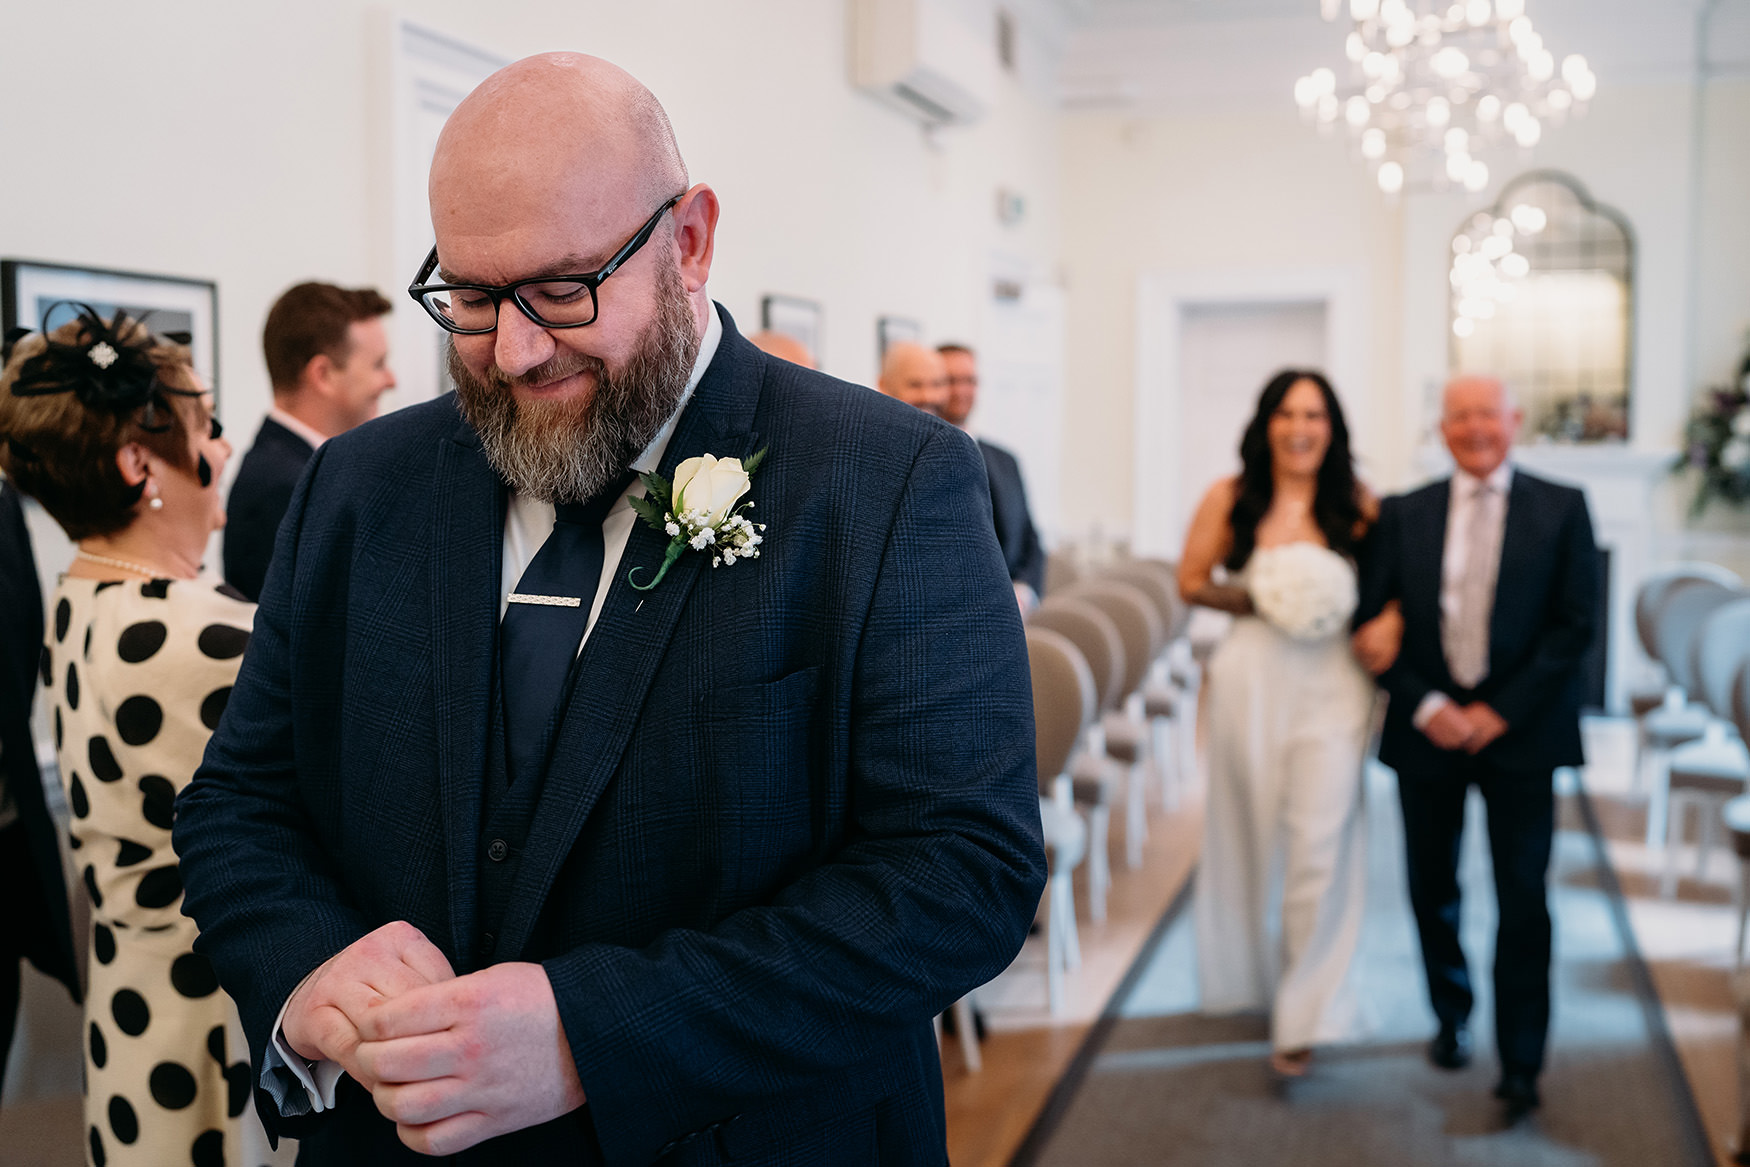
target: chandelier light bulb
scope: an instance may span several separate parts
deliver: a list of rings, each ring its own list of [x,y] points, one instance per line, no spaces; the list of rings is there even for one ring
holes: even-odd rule
[[[1467,317],[1460,317],[1453,322],[1452,329],[1455,335],[1461,339],[1469,338],[1475,331],[1475,322]]]
[[[1298,107],[1304,110],[1309,110],[1317,101],[1318,96],[1312,77],[1304,76],[1296,80],[1294,87],[1294,99]]]
[[[1327,22],[1335,21],[1340,14],[1342,4],[1342,0],[1321,0],[1321,18]]]
[[[1491,261],[1501,259],[1511,252],[1512,248],[1510,241],[1500,236],[1492,235],[1483,241],[1482,250],[1482,255]]]
[[[1365,97],[1359,95],[1350,97],[1345,105],[1344,115],[1347,122],[1352,128],[1358,129],[1366,125],[1371,115],[1371,107]]]
[[[1564,58],[1561,64],[1561,74],[1563,79],[1571,85],[1580,77],[1591,73],[1588,64],[1584,56],[1579,54],[1570,54]]]
[[[1513,279],[1522,279],[1529,273],[1530,267],[1529,261],[1526,256],[1516,252],[1503,257],[1500,264],[1500,268],[1503,274]]]
[[[1386,71],[1388,58],[1382,53],[1375,51],[1365,53],[1360,62],[1364,76],[1371,80],[1375,80],[1383,77]]]
[[[1364,131],[1361,140],[1361,151],[1364,157],[1371,161],[1376,161],[1384,157],[1387,147],[1387,139],[1384,131],[1377,127],[1372,127]]]
[[[1447,130],[1444,136],[1444,149],[1448,155],[1468,154],[1469,149],[1469,134],[1464,128],[1454,127]]]
[[[1526,38],[1534,34],[1534,29],[1532,23],[1528,17],[1521,15],[1511,21],[1509,27],[1509,37],[1516,46],[1520,45]]]
[[[1574,98],[1581,102],[1589,101],[1596,93],[1596,77],[1589,73],[1580,76],[1570,83]]]
[[[1486,188],[1489,181],[1490,173],[1486,164],[1480,160],[1472,159],[1463,180],[1466,189],[1471,192],[1479,192]]]
[[[1378,185],[1383,192],[1389,195],[1395,194],[1402,190],[1404,182],[1404,170],[1398,162],[1386,162],[1380,166],[1377,176]]]
[[[1554,76],[1556,66],[1553,54],[1541,48],[1527,63],[1527,69],[1533,79],[1541,82],[1548,81]]]
[[[1510,217],[1515,227],[1521,234],[1534,235],[1542,231],[1547,224],[1547,214],[1543,209],[1529,204],[1519,204],[1512,209]]]
[[[1379,12],[1379,0],[1350,0],[1350,11],[1352,19],[1359,22],[1371,19]]]
[[[1464,182],[1468,177],[1472,161],[1471,157],[1466,153],[1455,153],[1447,155],[1446,164],[1446,173],[1451,180],[1458,182]]]
[[[1476,108],[1476,116],[1481,123],[1491,123],[1495,121],[1501,116],[1502,108],[1502,102],[1498,97],[1492,94],[1485,94],[1478,100]]]
[[[1434,97],[1429,100],[1426,107],[1426,115],[1428,124],[1435,128],[1445,127],[1450,121],[1451,116],[1450,103],[1443,97]]]
[[[1456,255],[1463,255],[1469,252],[1473,245],[1472,241],[1468,235],[1458,235],[1452,242],[1452,247]]]
[[[1515,228],[1509,216],[1498,219],[1494,219],[1490,225],[1490,229],[1495,236],[1509,241],[1507,250],[1511,250],[1511,239],[1515,232]]]
[[[1431,65],[1437,75],[1449,81],[1461,76],[1469,70],[1469,59],[1462,51],[1454,47],[1448,46],[1435,53],[1431,61]]]
[[[1334,95],[1327,93],[1318,98],[1317,111],[1317,117],[1319,122],[1328,124],[1334,122],[1338,116],[1340,107],[1338,101]]]
[[[1386,23],[1393,24],[1409,21],[1413,23],[1414,16],[1405,0],[1381,0],[1377,7],[1380,18]]]
[[[1524,16],[1525,0],[1495,0],[1495,11],[1496,19],[1509,22]]]
[[[1314,86],[1315,95],[1321,96],[1334,93],[1336,82],[1335,73],[1329,68],[1321,67],[1310,73],[1310,79]]]
[[[1465,18],[1472,27],[1479,27],[1489,23],[1492,15],[1492,6],[1489,0],[1470,0],[1465,9]]]
[[[1540,141],[1542,133],[1541,123],[1535,118],[1528,114],[1513,131],[1515,139],[1520,146],[1527,149],[1533,147]]]
[[[1345,55],[1352,62],[1361,62],[1367,54],[1366,44],[1359,32],[1352,31],[1348,35],[1345,42]]]
[[[1388,45],[1395,49],[1401,49],[1407,46],[1416,39],[1416,27],[1413,19],[1407,21],[1390,24],[1387,29],[1386,38]]]
[[[1559,113],[1564,112],[1573,105],[1573,96],[1569,90],[1557,87],[1551,90],[1547,99],[1551,109]]]
[[[1506,106],[1502,113],[1502,125],[1510,132],[1516,134],[1519,126],[1531,116],[1527,106],[1518,101]]]

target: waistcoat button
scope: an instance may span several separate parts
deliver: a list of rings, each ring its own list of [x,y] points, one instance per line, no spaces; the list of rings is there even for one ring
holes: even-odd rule
[[[509,848],[503,839],[493,839],[487,849],[488,858],[495,862],[502,862],[507,856]]]

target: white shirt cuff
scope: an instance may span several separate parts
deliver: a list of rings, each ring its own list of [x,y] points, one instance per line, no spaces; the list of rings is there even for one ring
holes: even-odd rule
[[[1453,699],[1443,692],[1435,690],[1426,694],[1412,714],[1412,724],[1418,730],[1425,730],[1430,721],[1443,709],[1453,704]]]
[[[327,1059],[309,1063],[296,1053],[285,1040],[282,1026],[292,996],[288,997],[275,1021],[271,1039],[265,1049],[259,1084],[272,1097],[282,1116],[295,1117],[311,1113],[319,1113],[334,1108],[336,1087],[346,1071],[336,1062]]]

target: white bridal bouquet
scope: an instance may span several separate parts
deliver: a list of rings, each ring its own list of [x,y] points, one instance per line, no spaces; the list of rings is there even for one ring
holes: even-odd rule
[[[1346,559],[1327,548],[1308,542],[1297,542],[1255,551],[1248,568],[1248,588],[1257,614],[1295,640],[1310,641],[1323,639],[1344,629],[1357,606],[1355,571]]]

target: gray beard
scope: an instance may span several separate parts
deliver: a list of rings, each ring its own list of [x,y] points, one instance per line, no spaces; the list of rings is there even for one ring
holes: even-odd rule
[[[612,374],[600,359],[566,350],[515,379],[492,366],[479,378],[468,370],[450,343],[447,358],[462,414],[479,435],[489,463],[516,491],[550,503],[581,503],[615,483],[655,438],[681,401],[700,347],[692,308],[676,269],[669,267],[658,277],[657,311],[622,370]],[[541,384],[579,372],[592,373],[596,387],[589,400],[519,404],[510,389],[517,383]]]

